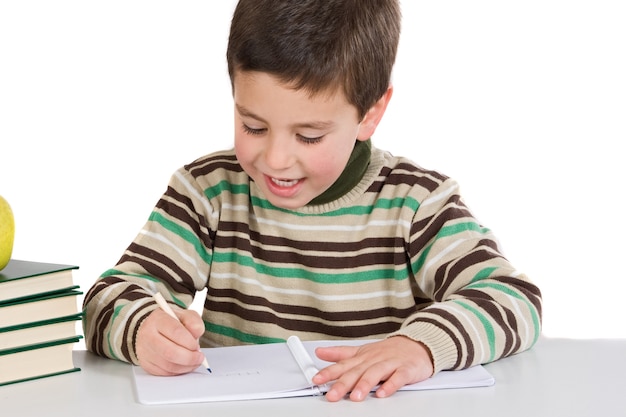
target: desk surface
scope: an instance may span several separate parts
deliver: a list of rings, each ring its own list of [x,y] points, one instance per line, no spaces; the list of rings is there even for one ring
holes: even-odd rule
[[[346,400],[336,403],[326,402],[323,397],[312,397],[251,401],[157,406],[140,405],[136,400],[130,365],[98,357],[86,351],[74,351],[75,365],[83,368],[80,372],[0,387],[0,407],[2,415],[37,416],[161,416],[184,415],[184,417],[226,415],[233,417],[262,413],[273,417],[340,416],[375,416],[379,417],[404,415],[469,417],[474,416],[626,416],[626,340],[576,340],[543,338],[529,351],[485,366],[497,380],[493,387],[432,391],[400,392],[387,399],[369,398],[358,404]]]

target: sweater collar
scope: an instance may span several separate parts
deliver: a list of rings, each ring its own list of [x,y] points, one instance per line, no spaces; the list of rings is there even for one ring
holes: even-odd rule
[[[342,173],[336,181],[324,192],[310,201],[307,205],[314,205],[325,204],[339,198],[355,187],[362,178],[369,164],[371,155],[371,139],[364,141],[357,140],[350,157]]]

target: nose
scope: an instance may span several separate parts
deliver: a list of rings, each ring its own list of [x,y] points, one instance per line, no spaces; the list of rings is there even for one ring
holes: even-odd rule
[[[273,170],[278,171],[284,170],[290,167],[293,163],[295,159],[295,155],[292,148],[292,142],[286,137],[282,137],[278,135],[270,135],[267,139],[266,146],[264,152],[264,156],[267,167]]]

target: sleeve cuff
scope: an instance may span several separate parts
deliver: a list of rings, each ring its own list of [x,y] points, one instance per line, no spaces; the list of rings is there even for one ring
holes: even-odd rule
[[[404,327],[388,336],[404,336],[416,341],[423,343],[429,350],[433,361],[434,375],[440,371],[451,369],[457,361],[459,353],[454,342],[446,332],[440,328],[432,324],[423,322],[417,322]]]

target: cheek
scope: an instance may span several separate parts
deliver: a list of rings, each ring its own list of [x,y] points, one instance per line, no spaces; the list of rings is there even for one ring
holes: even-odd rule
[[[342,158],[338,158],[336,154],[332,153],[319,153],[313,158],[309,159],[309,169],[310,173],[314,173],[316,177],[320,179],[322,182],[335,181],[343,171],[346,162]]]
[[[242,165],[246,165],[252,158],[253,152],[253,148],[249,142],[241,135],[236,134],[234,140],[234,147],[236,156],[239,161]]]

